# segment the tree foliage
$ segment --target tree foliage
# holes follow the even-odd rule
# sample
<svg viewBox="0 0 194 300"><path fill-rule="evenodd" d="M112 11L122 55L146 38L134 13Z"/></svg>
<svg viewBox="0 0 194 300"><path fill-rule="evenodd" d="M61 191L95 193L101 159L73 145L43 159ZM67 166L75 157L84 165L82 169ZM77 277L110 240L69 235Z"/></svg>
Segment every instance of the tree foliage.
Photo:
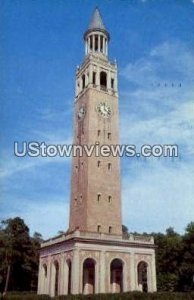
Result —
<svg viewBox="0 0 194 300"><path fill-rule="evenodd" d="M6 220L1 222L0 229L0 285L1 291L13 290L35 290L37 285L38 259L38 250L42 238L40 234L36 233L31 238L29 234L29 229L22 219L18 217Z"/></svg>
<svg viewBox="0 0 194 300"><path fill-rule="evenodd" d="M35 232L32 238L29 233L29 229L22 219L18 217L2 221L0 224L0 287L1 291L6 291L7 287L9 291L36 291L37 287L38 267L38 250L42 241L42 235L36 232ZM172 292L181 291L194 291L194 222L187 225L184 235L181 235L174 231L173 227L168 228L165 233L151 233L154 237L157 248L156 251L156 261L157 281L158 291L168 291ZM127 227L123 224L122 228L123 232L123 237L126 238L130 235Z"/></svg>

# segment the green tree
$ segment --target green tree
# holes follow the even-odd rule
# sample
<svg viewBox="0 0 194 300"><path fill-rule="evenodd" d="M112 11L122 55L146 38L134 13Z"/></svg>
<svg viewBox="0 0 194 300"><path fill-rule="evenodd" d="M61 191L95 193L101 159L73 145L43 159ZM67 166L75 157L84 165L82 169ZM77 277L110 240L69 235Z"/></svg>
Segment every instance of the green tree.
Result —
<svg viewBox="0 0 194 300"><path fill-rule="evenodd" d="M185 234L183 237L183 251L182 256L183 258L181 268L180 285L182 290L187 291L194 291L194 222L192 222L187 225Z"/></svg>
<svg viewBox="0 0 194 300"><path fill-rule="evenodd" d="M156 253L156 265L157 275L158 291L177 291L179 287L180 268L182 260L182 251L183 247L182 238L178 233L176 233L172 227L171 227L166 230L166 234L157 233L159 234L154 234L155 242L157 246Z"/></svg>
<svg viewBox="0 0 194 300"><path fill-rule="evenodd" d="M29 229L22 219L18 217L15 218L6 220L1 222L0 233L0 266L1 289L6 293L8 289L11 290L28 290L32 289L32 281L36 279L33 279L36 273L37 278L38 262L38 252L37 250L40 246L41 235L36 233L32 239L29 234Z"/></svg>

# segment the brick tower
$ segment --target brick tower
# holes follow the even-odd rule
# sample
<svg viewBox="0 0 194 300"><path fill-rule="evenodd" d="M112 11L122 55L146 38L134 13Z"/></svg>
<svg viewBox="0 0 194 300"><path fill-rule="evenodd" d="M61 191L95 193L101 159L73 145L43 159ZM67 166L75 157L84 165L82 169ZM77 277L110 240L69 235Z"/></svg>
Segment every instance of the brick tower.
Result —
<svg viewBox="0 0 194 300"><path fill-rule="evenodd" d="M117 67L115 63L108 61L108 45L110 37L104 25L98 9L96 9L88 29L84 35L85 45L85 59L83 64L77 69L76 78L75 121L74 144L91 146L97 144L99 147L103 145L119 144L118 115ZM75 157L73 161L71 206L70 213L70 230L80 229L85 231L122 234L120 184L120 168L119 157L110 156L106 157L98 156L97 158L94 154L90 157L84 155L84 157Z"/></svg>
<svg viewBox="0 0 194 300"><path fill-rule="evenodd" d="M40 251L38 294L61 295L72 294L113 293L137 290L147 292L156 291L155 249L153 237L147 236L122 235L121 207L120 178L120 164L119 157L110 155L103 155L94 151L90 156L84 150L81 156L79 151L72 163L72 178L69 228L66 233L48 240L42 243ZM74 117L74 145L79 146L85 146L97 148L104 145L114 145L119 144L117 69L117 65L108 59L108 48L110 37L105 27L98 9L96 7L88 29L84 34L85 48L85 56L83 64L77 68Z"/></svg>

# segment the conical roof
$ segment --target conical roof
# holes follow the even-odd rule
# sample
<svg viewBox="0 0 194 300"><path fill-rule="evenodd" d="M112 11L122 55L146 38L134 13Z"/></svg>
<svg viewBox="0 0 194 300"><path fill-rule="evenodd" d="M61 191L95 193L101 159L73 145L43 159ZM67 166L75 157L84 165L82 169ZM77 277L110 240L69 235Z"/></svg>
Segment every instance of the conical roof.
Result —
<svg viewBox="0 0 194 300"><path fill-rule="evenodd" d="M85 39L87 34L93 31L99 31L104 32L107 36L109 41L109 34L105 27L104 23L103 22L102 17L98 8L99 7L96 7L93 14L88 28L84 35L84 39Z"/></svg>
<svg viewBox="0 0 194 300"><path fill-rule="evenodd" d="M99 9L96 7L91 20L88 30L93 30L97 29L106 30L104 25L103 22Z"/></svg>

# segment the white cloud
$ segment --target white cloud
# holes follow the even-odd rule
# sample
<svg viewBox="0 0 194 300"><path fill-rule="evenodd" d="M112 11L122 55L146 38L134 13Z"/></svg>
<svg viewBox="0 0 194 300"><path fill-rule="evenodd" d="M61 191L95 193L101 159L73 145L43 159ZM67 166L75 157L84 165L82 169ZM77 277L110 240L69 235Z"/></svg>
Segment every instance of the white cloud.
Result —
<svg viewBox="0 0 194 300"><path fill-rule="evenodd" d="M133 143L139 146L143 144L178 144L181 155L181 160L172 161L164 159L159 160L155 158L148 160L142 164L139 161L133 160L129 163L130 168L126 168L123 180L123 203L124 223L128 226L130 230L145 231L157 231L164 230L169 226L174 226L178 231L182 231L188 222L193 221L194 201L193 202L194 188L193 181L194 175L193 160L194 138L194 58L193 53L182 44L177 41L171 43L167 42L160 45L151 50L146 57L141 58L134 63L130 63L121 71L121 75L125 77L129 82L129 86L121 95L121 108L124 100L126 104L121 115L121 139L123 143ZM178 85L181 81L181 87Z"/></svg>
<svg viewBox="0 0 194 300"><path fill-rule="evenodd" d="M194 91L193 87L194 77L194 57L183 45L177 42L176 44L165 43L152 49L147 57L139 60L133 64L128 64L121 73L131 83L136 83L137 85L135 89L128 88L121 96L128 104L125 108L124 112L121 116L122 131L121 140L125 143L130 142L135 143L140 145L144 143L177 143L181 145L190 153L194 146L194 142L193 138L194 132ZM172 87L171 82L179 82L178 78L181 80L182 86ZM164 84L166 81L169 86L159 86L153 84L158 83ZM131 128L127 132L125 128Z"/></svg>

